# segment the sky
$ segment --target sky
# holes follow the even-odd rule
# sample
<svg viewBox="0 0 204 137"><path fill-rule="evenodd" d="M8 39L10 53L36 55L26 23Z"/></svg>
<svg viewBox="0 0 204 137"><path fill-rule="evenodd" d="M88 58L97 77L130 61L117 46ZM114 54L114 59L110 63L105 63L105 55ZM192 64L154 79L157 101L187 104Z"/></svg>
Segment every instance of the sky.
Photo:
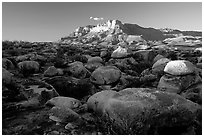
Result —
<svg viewBox="0 0 204 137"><path fill-rule="evenodd" d="M15 40L38 41L55 41L63 37L68 36L72 32L79 26L94 25L99 23L104 22L110 19L117 19L125 23L137 24L143 27L164 28L166 27L174 29L185 30L193 30L202 31L202 2L170 2L172 3L164 2L144 2L146 3L138 2L95 2L97 3L91 2L43 2L45 3L39 2L34 3L32 2L24 3L26 2L3 2L2 7L2 40Z"/></svg>

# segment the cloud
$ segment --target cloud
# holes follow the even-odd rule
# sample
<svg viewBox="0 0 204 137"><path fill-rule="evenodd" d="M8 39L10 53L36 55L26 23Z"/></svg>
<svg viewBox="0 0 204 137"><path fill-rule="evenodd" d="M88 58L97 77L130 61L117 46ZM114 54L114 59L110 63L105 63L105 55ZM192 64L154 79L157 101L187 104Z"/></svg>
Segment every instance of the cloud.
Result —
<svg viewBox="0 0 204 137"><path fill-rule="evenodd" d="M90 17L90 20L101 21L99 20L104 20L104 18L100 17L101 18L97 17Z"/></svg>

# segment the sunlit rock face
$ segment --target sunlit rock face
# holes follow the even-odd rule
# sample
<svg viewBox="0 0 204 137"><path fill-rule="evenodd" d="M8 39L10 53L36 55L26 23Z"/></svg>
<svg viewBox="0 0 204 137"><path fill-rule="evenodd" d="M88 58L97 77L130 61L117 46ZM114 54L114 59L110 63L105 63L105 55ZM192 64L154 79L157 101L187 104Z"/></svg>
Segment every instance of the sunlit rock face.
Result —
<svg viewBox="0 0 204 137"><path fill-rule="evenodd" d="M102 32L112 30L119 30L121 32L123 31L118 29L120 29L124 26L123 25L121 21L117 20L108 20L108 21L102 24L98 24L97 26L92 28L90 31L91 32Z"/></svg>

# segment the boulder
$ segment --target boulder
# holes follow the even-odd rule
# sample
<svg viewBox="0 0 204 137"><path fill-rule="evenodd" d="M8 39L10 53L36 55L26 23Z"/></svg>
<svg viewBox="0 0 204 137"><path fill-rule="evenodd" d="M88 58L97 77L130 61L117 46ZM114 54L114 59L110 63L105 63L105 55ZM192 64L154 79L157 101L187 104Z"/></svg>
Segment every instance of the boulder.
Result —
<svg viewBox="0 0 204 137"><path fill-rule="evenodd" d="M98 62L94 62L96 63L89 63L85 64L85 68L91 72L92 72L96 69L102 66L103 66L103 64Z"/></svg>
<svg viewBox="0 0 204 137"><path fill-rule="evenodd" d="M79 79L72 77L56 76L54 77L45 79L45 81L53 86L59 94L60 96L71 97L78 99L80 99L84 97L85 96L89 95L92 91L93 86L88 78L84 79Z"/></svg>
<svg viewBox="0 0 204 137"><path fill-rule="evenodd" d="M140 78L137 76L128 75L123 73L122 74L118 84L114 87L110 89L112 89L118 91L122 90L129 87L139 87L140 85Z"/></svg>
<svg viewBox="0 0 204 137"><path fill-rule="evenodd" d="M46 57L39 55L35 53L34 52L33 56L30 57L31 62L32 61L35 61L39 63L40 65L44 65L46 63L47 59Z"/></svg>
<svg viewBox="0 0 204 137"><path fill-rule="evenodd" d="M103 59L101 57L97 56L89 58L87 63L93 63L91 64L98 63L102 63L103 65Z"/></svg>
<svg viewBox="0 0 204 137"><path fill-rule="evenodd" d="M164 69L164 73L165 72L169 74L178 76L179 75L184 75L191 74L195 72L195 67L191 62L184 60L176 60L168 62Z"/></svg>
<svg viewBox="0 0 204 137"><path fill-rule="evenodd" d="M113 52L111 55L112 58L125 58L129 55L126 48L122 48L121 46L117 46L119 47L115 50Z"/></svg>
<svg viewBox="0 0 204 137"><path fill-rule="evenodd" d="M58 123L66 123L75 121L79 119L80 119L80 115L75 112L71 109L70 108L58 107L53 107L50 111L49 118L54 121Z"/></svg>
<svg viewBox="0 0 204 137"><path fill-rule="evenodd" d="M81 105L81 102L78 100L74 98L68 97L57 96L59 97L55 97L47 101L46 104L48 106L52 106L68 108L72 109L77 108Z"/></svg>
<svg viewBox="0 0 204 137"><path fill-rule="evenodd" d="M159 54L157 55L156 55L153 61L154 64L156 62L160 59L165 58L163 55Z"/></svg>
<svg viewBox="0 0 204 137"><path fill-rule="evenodd" d="M101 115L103 119L107 121L107 119L112 126L111 130L119 134L182 134L189 131L187 130L192 127L192 123L194 123L197 118L197 115L200 114L201 116L201 106L186 99L176 94L168 93L157 90L145 88L128 88L121 91L115 93L114 91L108 92L109 91L104 92L100 92L90 97L87 104L89 109L94 111Z"/></svg>
<svg viewBox="0 0 204 137"><path fill-rule="evenodd" d="M86 77L90 72L84 67L82 62L77 61L69 64L67 65L69 66L68 69L66 69L66 73L67 71L69 75L77 78L82 79Z"/></svg>
<svg viewBox="0 0 204 137"><path fill-rule="evenodd" d="M9 71L4 68L2 68L2 84L5 85L10 85L12 83L13 75L13 74L9 72Z"/></svg>
<svg viewBox="0 0 204 137"><path fill-rule="evenodd" d="M6 58L2 58L2 67L6 69L7 70L14 69L15 67L12 62L8 59Z"/></svg>
<svg viewBox="0 0 204 137"><path fill-rule="evenodd" d="M51 77L59 75L58 69L53 66L51 66L44 72L44 76L47 77Z"/></svg>
<svg viewBox="0 0 204 137"><path fill-rule="evenodd" d="M90 110L92 110L100 115L103 114L104 106L105 108L105 103L113 96L117 93L116 91L112 90L104 90L100 92L98 92L96 93L89 98L87 102L88 108Z"/></svg>
<svg viewBox="0 0 204 137"><path fill-rule="evenodd" d="M85 63L85 68L92 72L96 69L101 66L103 66L103 61L101 57L95 56L97 57L92 57L88 58L88 61L86 65Z"/></svg>
<svg viewBox="0 0 204 137"><path fill-rule="evenodd" d="M105 58L105 57L109 56L109 52L106 50L104 50L100 52L100 56L101 58Z"/></svg>
<svg viewBox="0 0 204 137"><path fill-rule="evenodd" d="M157 87L159 89L162 91L163 91L171 93L178 93L178 95L181 91L182 90L180 85L181 81L180 81L179 77L175 77L170 75L163 75L160 79L159 83Z"/></svg>
<svg viewBox="0 0 204 137"><path fill-rule="evenodd" d="M91 75L90 80L93 83L99 85L108 85L112 84L116 82L120 79L121 75L121 71L116 67L112 66L103 66L105 67L100 67L95 70Z"/></svg>
<svg viewBox="0 0 204 137"><path fill-rule="evenodd" d="M167 58L162 58L158 60L153 64L152 68L152 72L155 74L163 74L164 73L164 69L166 65L170 60Z"/></svg>
<svg viewBox="0 0 204 137"><path fill-rule="evenodd" d="M181 96L182 96L187 99L192 101L193 102L197 103L201 105L202 105L202 83L201 82L197 84L195 84L195 85L191 87L186 90L182 91Z"/></svg>
<svg viewBox="0 0 204 137"><path fill-rule="evenodd" d="M152 64L155 56L157 55L155 55L156 53L151 49L149 50L141 50L134 52L135 55L134 56L138 55L136 56L141 56L142 57L144 62L147 63Z"/></svg>
<svg viewBox="0 0 204 137"><path fill-rule="evenodd" d="M18 62L18 67L21 73L22 73L26 75L27 75L39 72L40 66L38 62L34 61L24 61L19 63Z"/></svg>
<svg viewBox="0 0 204 137"><path fill-rule="evenodd" d="M145 87L149 86L154 87L158 80L156 79L158 79L157 76L158 75L153 74L151 70L152 69L146 69L141 73L140 78L141 85L142 83L144 88Z"/></svg>
<svg viewBox="0 0 204 137"><path fill-rule="evenodd" d="M21 55L16 57L16 62L20 62L24 61L29 60L30 56L30 54L25 54L27 55Z"/></svg>
<svg viewBox="0 0 204 137"><path fill-rule="evenodd" d="M139 65L137 61L132 57L128 58L120 59L111 59L105 64L107 65L111 65L115 66L121 70L122 71L132 70L137 72L137 66Z"/></svg>
<svg viewBox="0 0 204 137"><path fill-rule="evenodd" d="M191 87L192 85L202 82L202 80L198 74L194 75L175 76L166 74L161 77L157 88L163 91L168 92L180 94L185 90Z"/></svg>

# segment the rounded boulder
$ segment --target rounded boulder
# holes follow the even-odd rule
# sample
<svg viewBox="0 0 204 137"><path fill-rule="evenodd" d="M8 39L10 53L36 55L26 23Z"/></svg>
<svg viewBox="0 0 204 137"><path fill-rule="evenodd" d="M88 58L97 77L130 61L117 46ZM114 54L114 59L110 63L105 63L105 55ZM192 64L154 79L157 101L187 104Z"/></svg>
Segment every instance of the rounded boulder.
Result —
<svg viewBox="0 0 204 137"><path fill-rule="evenodd" d="M20 71L24 74L28 74L35 73L39 72L40 66L38 62L34 61L24 61L19 63L18 62L18 67Z"/></svg>
<svg viewBox="0 0 204 137"><path fill-rule="evenodd" d="M153 64L152 68L152 72L157 74L158 73L163 73L164 71L164 69L166 65L170 60L167 58L162 58L158 60Z"/></svg>
<svg viewBox="0 0 204 137"><path fill-rule="evenodd" d="M104 66L97 68L91 75L90 80L92 83L100 85L107 85L112 84L116 82L120 79L121 75L121 71L116 67L112 66Z"/></svg>
<svg viewBox="0 0 204 137"><path fill-rule="evenodd" d="M191 74L195 72L195 67L191 62L184 60L176 60L168 62L164 69L164 73L165 72L172 75L177 75L175 76L180 75L184 75Z"/></svg>

